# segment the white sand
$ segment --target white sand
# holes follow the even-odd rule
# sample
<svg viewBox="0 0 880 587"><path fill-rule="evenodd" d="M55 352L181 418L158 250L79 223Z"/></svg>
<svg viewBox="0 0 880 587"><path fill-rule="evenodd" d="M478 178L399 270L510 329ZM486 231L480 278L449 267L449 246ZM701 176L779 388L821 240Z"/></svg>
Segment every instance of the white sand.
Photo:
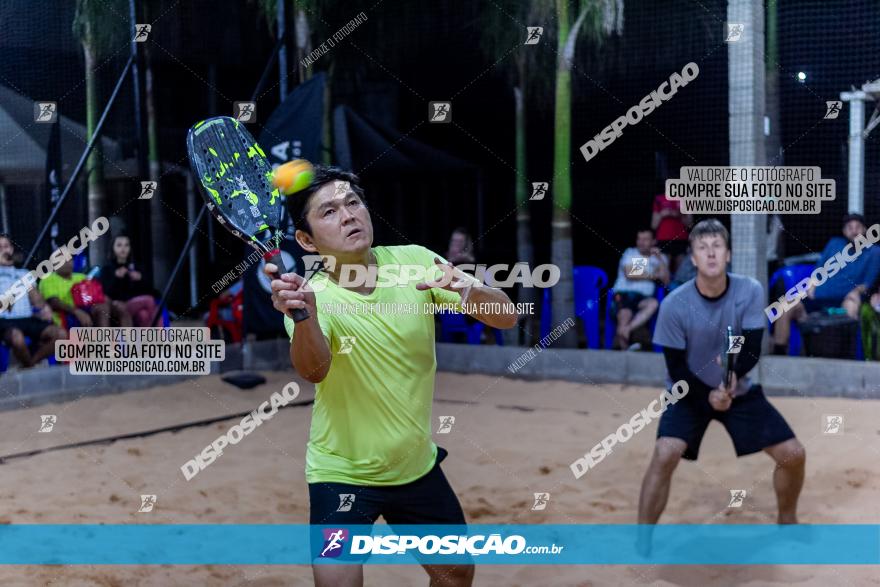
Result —
<svg viewBox="0 0 880 587"><path fill-rule="evenodd" d="M616 450L579 481L574 479L567 465L649 403L660 390L612 385L596 386L554 381L525 382L487 376L439 374L434 416L455 415L453 432L434 438L451 452L443 466L472 523L634 523L640 481L653 446L656 422ZM236 421L13 460L0 467L1 523L308 523L308 494L302 470L311 408L295 408L280 412L188 483L178 468ZM292 373L264 373L270 382L252 391L240 391L212 376L160 388L0 413L0 455L158 427L251 409L292 379ZM880 523L880 402L836 399L771 398L808 449L807 479L800 507L801 521L808 523ZM591 585L804 585L880 585L878 569L858 566L664 567L640 566L510 566L478 566L476 585L586 586ZM697 463L681 463L663 523L774 523L775 513L771 460L763 454L737 459L722 426L710 426ZM309 567L165 566L46 567L0 566L0 585L139 586L312 585ZM419 567L366 566L367 586L427 585L427 577ZM822 435L822 414L844 414L844 435ZM746 503L741 509L728 509L729 489L748 488ZM137 513L141 493L158 494L157 506L152 513ZM530 511L533 492L551 492L550 504L545 511ZM52 433L37 434L41 414L57 414L58 420ZM311 386L305 384L300 399L310 396Z"/></svg>

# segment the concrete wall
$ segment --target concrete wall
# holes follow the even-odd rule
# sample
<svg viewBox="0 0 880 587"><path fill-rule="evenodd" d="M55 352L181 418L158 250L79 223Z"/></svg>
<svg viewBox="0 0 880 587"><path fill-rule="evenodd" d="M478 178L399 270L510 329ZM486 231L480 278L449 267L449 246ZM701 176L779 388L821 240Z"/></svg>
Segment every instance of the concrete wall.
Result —
<svg viewBox="0 0 880 587"><path fill-rule="evenodd" d="M538 353L513 374L507 368L530 349L519 347L478 346L437 343L438 370L493 375L536 380L554 379L584 383L616 383L663 386L666 374L662 356L657 353L567 349L548 349ZM762 357L758 367L765 390L772 395L824 396L880 399L880 363L871 363L825 359L779 357ZM115 393L176 383L193 377L181 375L93 376L71 375L66 367L57 366L0 374L0 410L10 410L53 402L73 401L81 397ZM212 364L214 374L241 370L290 370L287 341L280 339L245 345L226 345L226 361Z"/></svg>

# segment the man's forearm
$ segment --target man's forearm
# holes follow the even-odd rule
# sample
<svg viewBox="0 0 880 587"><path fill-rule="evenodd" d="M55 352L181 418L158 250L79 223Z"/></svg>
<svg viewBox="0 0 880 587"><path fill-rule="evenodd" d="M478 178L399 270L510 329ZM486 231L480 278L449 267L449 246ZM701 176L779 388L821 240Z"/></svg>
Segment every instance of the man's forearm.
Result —
<svg viewBox="0 0 880 587"><path fill-rule="evenodd" d="M54 297L47 300L47 304L55 311L70 313L74 313L77 309L76 307L68 305L60 300L59 298Z"/></svg>
<svg viewBox="0 0 880 587"><path fill-rule="evenodd" d="M509 329L516 325L518 318L515 305L501 289L484 286L472 287L467 297L464 309L467 314L491 327L501 329Z"/></svg>
<svg viewBox="0 0 880 587"><path fill-rule="evenodd" d="M290 356L293 366L301 376L313 383L317 383L323 380L329 371L331 359L330 351L323 333L317 321L317 317L313 313L310 317L296 325L290 349Z"/></svg>
<svg viewBox="0 0 880 587"><path fill-rule="evenodd" d="M39 308L47 304L37 288L33 288L28 292L29 300L33 308Z"/></svg>

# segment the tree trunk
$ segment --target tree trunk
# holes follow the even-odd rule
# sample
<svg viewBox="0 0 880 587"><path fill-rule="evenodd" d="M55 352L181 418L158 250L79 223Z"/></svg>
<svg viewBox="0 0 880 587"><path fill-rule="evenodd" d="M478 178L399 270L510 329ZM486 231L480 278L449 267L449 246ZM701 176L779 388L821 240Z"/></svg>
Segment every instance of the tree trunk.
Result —
<svg viewBox="0 0 880 587"><path fill-rule="evenodd" d="M332 116L331 87L334 64L331 64L327 72L324 92L322 144L321 161L324 165L331 165L333 160L332 151L332 132L331 128L332 122Z"/></svg>
<svg viewBox="0 0 880 587"><path fill-rule="evenodd" d="M160 290L167 281L170 275L171 255L171 241L168 229L166 206L163 201L165 195L161 185L157 185L156 193L149 202L151 224L151 237L150 250L152 251L153 265L152 285ZM147 132L149 175L149 180L159 182L162 173L161 166L161 161L158 150L157 122L152 64L151 52L149 43L144 43L144 50L145 89L144 93L147 119Z"/></svg>
<svg viewBox="0 0 880 587"><path fill-rule="evenodd" d="M573 282L573 257L571 235L570 209L572 192L570 171L571 149L571 62L569 54L573 54L573 40L568 37L577 34L576 27L571 31L567 0L556 0L557 19L559 24L558 49L559 56L555 89L554 172L551 188L554 206L552 225L552 261L560 270L560 280L552 292L552 318L551 328L574 315ZM554 343L556 347L573 348L577 346L576 329L569 329ZM578 26L583 19L582 14L578 21Z"/></svg>
<svg viewBox="0 0 880 587"><path fill-rule="evenodd" d="M107 209L104 185L103 151L100 137L96 142L88 159L86 168L88 197L88 215L87 224L91 224L95 219L105 214ZM82 42L83 47L85 66L86 113L86 124L87 134L90 138L96 127L100 114L99 110L100 98L98 79L95 69L96 65L95 53L88 32ZM109 237L97 239L89 245L89 265L103 265L107 257Z"/></svg>
<svg viewBox="0 0 880 587"><path fill-rule="evenodd" d="M522 60L518 63L519 75L519 87L514 87L515 105L516 147L515 172L515 199L517 207L517 248L518 262L525 262L533 269L533 247L530 226L530 213L528 197L529 193L527 179L526 121L524 105L525 99L524 66ZM527 347L534 344L533 320L531 314L522 314L520 321L519 342ZM520 287L518 301L525 304L535 303L537 295L534 287Z"/></svg>
<svg viewBox="0 0 880 587"><path fill-rule="evenodd" d="M766 115L769 121L769 134L766 138L766 149L767 165L781 166L785 164L781 138L781 126L779 84L778 20L777 3L770 0L767 4L765 30L766 39L765 62L765 85ZM767 220L769 232L768 237L768 260L772 250L776 261L781 261L785 256L785 241L781 217L777 215L770 215Z"/></svg>
<svg viewBox="0 0 880 587"><path fill-rule="evenodd" d="M767 6L765 66L766 108L767 116L769 120L770 132L767 138L767 153L768 165L784 165L781 143L781 134L779 102L778 30L777 9L776 2L770 1Z"/></svg>

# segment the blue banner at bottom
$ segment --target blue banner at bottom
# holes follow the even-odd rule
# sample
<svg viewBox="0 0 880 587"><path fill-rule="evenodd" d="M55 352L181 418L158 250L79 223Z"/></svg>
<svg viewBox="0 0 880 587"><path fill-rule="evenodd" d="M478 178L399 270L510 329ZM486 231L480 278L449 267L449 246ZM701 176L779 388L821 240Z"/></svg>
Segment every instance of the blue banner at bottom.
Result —
<svg viewBox="0 0 880 587"><path fill-rule="evenodd" d="M252 525L225 524L213 525L42 525L0 525L0 564L133 565L175 564L196 565L383 564L444 564L591 565L595 564L626 565L652 564L675 565L880 564L880 525L530 525L503 525L433 526L429 525L371 526Z"/></svg>

